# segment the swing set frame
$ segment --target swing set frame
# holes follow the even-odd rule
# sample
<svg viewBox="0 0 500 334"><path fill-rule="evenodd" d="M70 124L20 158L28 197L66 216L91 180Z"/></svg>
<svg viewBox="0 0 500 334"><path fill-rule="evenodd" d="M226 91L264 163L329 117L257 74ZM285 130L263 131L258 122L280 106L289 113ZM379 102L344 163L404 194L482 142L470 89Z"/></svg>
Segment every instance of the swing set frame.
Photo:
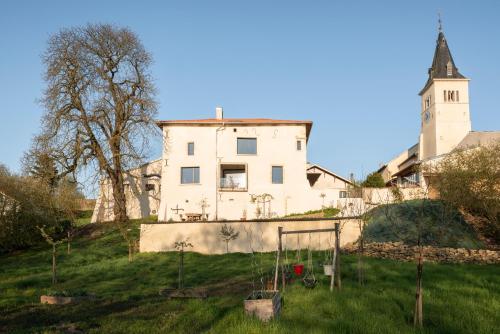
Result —
<svg viewBox="0 0 500 334"><path fill-rule="evenodd" d="M282 226L278 226L278 247L277 251L275 272L274 281L274 290L278 292L278 282L279 270L281 266L282 289L284 290L286 286L286 282L284 264L282 258L283 251L282 236L290 234L309 234L314 233L335 232L335 241L332 250L334 255L332 259L332 268L333 270L330 283L330 291L333 291L334 285L339 291L341 287L340 268L340 223L335 223L335 227L333 228L316 229L298 230L284 230Z"/></svg>

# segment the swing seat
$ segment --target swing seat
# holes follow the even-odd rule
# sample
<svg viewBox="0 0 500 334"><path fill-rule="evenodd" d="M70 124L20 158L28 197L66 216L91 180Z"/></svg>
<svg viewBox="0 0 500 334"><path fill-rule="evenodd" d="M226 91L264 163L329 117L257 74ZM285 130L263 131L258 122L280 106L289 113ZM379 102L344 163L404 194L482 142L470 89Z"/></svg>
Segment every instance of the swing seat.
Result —
<svg viewBox="0 0 500 334"><path fill-rule="evenodd" d="M303 282L305 287L310 289L315 288L315 287L317 284L318 283L314 275L308 275L303 278Z"/></svg>

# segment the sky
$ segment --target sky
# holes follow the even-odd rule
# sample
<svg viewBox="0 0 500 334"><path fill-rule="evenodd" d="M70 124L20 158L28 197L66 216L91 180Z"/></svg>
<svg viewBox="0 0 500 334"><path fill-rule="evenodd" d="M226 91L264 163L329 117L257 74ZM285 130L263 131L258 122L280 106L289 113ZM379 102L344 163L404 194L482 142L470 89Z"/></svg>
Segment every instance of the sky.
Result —
<svg viewBox="0 0 500 334"><path fill-rule="evenodd" d="M456 64L462 74L470 79L470 105L473 130L500 130L500 1L271 1L267 0L237 1L189 1L27 1L2 1L0 16L0 162L15 172L20 172L20 159L29 146L32 136L38 132L43 108L38 102L45 86L40 55L44 52L48 38L63 28L95 23L107 23L128 27L137 34L154 59L151 69L158 92L159 119L214 118L215 106L223 106L225 117L294 119L314 121L308 147L308 160L347 177L352 172L358 180L418 141L420 127L420 90L427 80L427 71L431 64L437 36L437 12L441 13L444 31ZM151 148L151 159L161 156L161 138Z"/></svg>

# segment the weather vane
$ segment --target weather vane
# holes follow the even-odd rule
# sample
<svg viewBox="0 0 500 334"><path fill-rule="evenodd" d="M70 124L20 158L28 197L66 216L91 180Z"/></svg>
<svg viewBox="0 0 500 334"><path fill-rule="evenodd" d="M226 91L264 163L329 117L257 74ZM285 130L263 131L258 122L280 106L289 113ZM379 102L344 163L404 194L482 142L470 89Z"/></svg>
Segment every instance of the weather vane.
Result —
<svg viewBox="0 0 500 334"><path fill-rule="evenodd" d="M439 11L438 14L438 30L441 34L442 30L442 24L441 15Z"/></svg>

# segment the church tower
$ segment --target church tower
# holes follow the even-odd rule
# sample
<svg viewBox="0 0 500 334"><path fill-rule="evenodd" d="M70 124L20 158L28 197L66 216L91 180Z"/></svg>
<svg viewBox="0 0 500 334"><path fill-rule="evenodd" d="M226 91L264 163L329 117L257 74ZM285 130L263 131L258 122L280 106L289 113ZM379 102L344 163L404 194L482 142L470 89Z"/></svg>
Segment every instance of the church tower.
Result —
<svg viewBox="0 0 500 334"><path fill-rule="evenodd" d="M421 98L421 125L419 155L420 160L436 156L450 152L471 130L471 123L469 111L469 95L468 86L469 80L460 74L454 62L445 37L440 26L432 65L428 72L429 77L424 87L419 94Z"/></svg>

